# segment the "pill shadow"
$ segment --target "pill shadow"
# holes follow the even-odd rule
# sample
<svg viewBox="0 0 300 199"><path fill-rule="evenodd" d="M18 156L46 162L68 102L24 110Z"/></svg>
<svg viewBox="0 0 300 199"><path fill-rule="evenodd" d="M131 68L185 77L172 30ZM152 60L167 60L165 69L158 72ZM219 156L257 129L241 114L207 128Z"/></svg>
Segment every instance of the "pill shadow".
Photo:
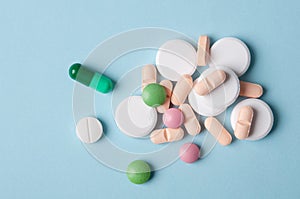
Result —
<svg viewBox="0 0 300 199"><path fill-rule="evenodd" d="M271 105L268 103L273 113L274 120L272 129L270 131L269 135L266 137L273 136L274 132L277 132L275 131L277 127L280 123L279 116L279 112L276 106Z"/></svg>
<svg viewBox="0 0 300 199"><path fill-rule="evenodd" d="M249 41L245 38L240 37L240 38L247 46L250 52L251 58L250 64L248 69L245 74L245 75L247 74L251 74L252 71L255 66L256 62L256 55L254 47L250 44L252 42L247 42Z"/></svg>
<svg viewBox="0 0 300 199"><path fill-rule="evenodd" d="M255 124L257 119L256 120L257 112L254 108L252 108L253 114L252 120L251 123ZM253 131L254 125L251 125L249 130L249 134L248 137L251 136Z"/></svg>
<svg viewBox="0 0 300 199"><path fill-rule="evenodd" d="M261 95L266 95L268 93L268 89L265 87L263 87L263 94ZM273 110L273 109L272 108L272 110Z"/></svg>
<svg viewBox="0 0 300 199"><path fill-rule="evenodd" d="M107 130L108 128L107 124L101 120L100 120L98 116L97 118L100 122L102 124L103 132L103 133L106 137L107 135L108 130Z"/></svg>
<svg viewBox="0 0 300 199"><path fill-rule="evenodd" d="M152 178L154 178L156 172L155 171L153 167L150 163L148 163L150 167L151 173L150 172L150 177L148 181L152 180Z"/></svg>
<svg viewBox="0 0 300 199"><path fill-rule="evenodd" d="M274 120L273 119L273 124L272 129L271 127L269 134L264 138L268 139L273 136L274 132L276 132L275 130L277 127L279 123L279 118L278 120L279 116L277 109L278 111L278 109L268 103L268 104L270 107L272 111ZM253 120L251 121L254 121L255 124L255 119L256 119L255 117L256 113L255 115L255 110L253 110L254 112ZM264 140L262 139L260 140L256 140L259 141ZM252 129L253 128L249 129L252 130Z"/></svg>

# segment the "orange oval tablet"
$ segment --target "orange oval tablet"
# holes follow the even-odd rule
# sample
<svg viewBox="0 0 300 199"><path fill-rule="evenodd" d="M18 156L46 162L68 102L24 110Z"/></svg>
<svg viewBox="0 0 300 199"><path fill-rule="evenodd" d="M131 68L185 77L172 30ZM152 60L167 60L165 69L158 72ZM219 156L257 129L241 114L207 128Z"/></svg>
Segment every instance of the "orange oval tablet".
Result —
<svg viewBox="0 0 300 199"><path fill-rule="evenodd" d="M206 66L208 61L209 56L210 40L208 36L204 35L202 36L200 36L198 41L197 58L197 65L200 66Z"/></svg>
<svg viewBox="0 0 300 199"><path fill-rule="evenodd" d="M184 136L184 132L182 128L173 129L169 128L166 128L162 129L158 129L153 131L150 136L150 140L154 143L156 144L160 144L168 142L173 142L181 140Z"/></svg>
<svg viewBox="0 0 300 199"><path fill-rule="evenodd" d="M166 91L166 98L165 103L157 107L157 111L160 113L164 113L168 108L169 110L171 97L172 95L173 85L171 81L169 80L162 80L160 83L160 85L164 86L164 87Z"/></svg>
<svg viewBox="0 0 300 199"><path fill-rule="evenodd" d="M181 76L181 77L178 82L177 82L175 86L172 94L171 101L173 104L178 106L184 103L193 86L193 80L191 76L186 74L186 75Z"/></svg>
<svg viewBox="0 0 300 199"><path fill-rule="evenodd" d="M225 146L230 144L232 140L232 136L231 135L223 126L216 118L212 117L208 117L205 121L204 126L205 124L206 129L215 137L220 144Z"/></svg>
<svg viewBox="0 0 300 199"><path fill-rule="evenodd" d="M147 64L149 65L145 65L142 69L142 91L148 84L152 83L156 83L156 78L157 74L155 66L151 64Z"/></svg>
<svg viewBox="0 0 300 199"><path fill-rule="evenodd" d="M226 73L222 70L215 70L215 71L211 73L206 77L198 82L197 81L194 85L194 88L196 93L202 96L206 95L221 85L226 79Z"/></svg>
<svg viewBox="0 0 300 199"><path fill-rule="evenodd" d="M190 135L194 136L200 133L201 131L201 126L199 122L194 113L194 112L189 104L183 104L179 106L179 108L182 112L184 116L184 123L183 123L186 130Z"/></svg>
<svg viewBox="0 0 300 199"><path fill-rule="evenodd" d="M245 106L240 109L237 122L235 128L234 132L235 136L239 139L246 139L249 135L250 130L252 122L253 116L253 109L249 106Z"/></svg>
<svg viewBox="0 0 300 199"><path fill-rule="evenodd" d="M261 85L249 82L241 81L240 82L240 94L238 95L251 98L257 98L261 97L263 93L263 89Z"/></svg>

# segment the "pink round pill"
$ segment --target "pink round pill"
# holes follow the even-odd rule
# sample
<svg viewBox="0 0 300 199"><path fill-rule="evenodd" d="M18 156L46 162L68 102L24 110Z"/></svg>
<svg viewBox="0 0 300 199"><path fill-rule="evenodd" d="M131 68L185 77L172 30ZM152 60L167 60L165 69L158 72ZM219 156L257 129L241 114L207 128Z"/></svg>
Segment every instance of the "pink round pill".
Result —
<svg viewBox="0 0 300 199"><path fill-rule="evenodd" d="M176 108L171 108L167 110L166 110L164 114L163 115L163 123L169 128L177 128L181 126L184 121L184 117L182 111Z"/></svg>
<svg viewBox="0 0 300 199"><path fill-rule="evenodd" d="M191 143L187 143L183 145L182 145L180 149L180 153L179 155L181 160L187 163L192 163L199 159L200 155L200 151L199 147L195 144Z"/></svg>

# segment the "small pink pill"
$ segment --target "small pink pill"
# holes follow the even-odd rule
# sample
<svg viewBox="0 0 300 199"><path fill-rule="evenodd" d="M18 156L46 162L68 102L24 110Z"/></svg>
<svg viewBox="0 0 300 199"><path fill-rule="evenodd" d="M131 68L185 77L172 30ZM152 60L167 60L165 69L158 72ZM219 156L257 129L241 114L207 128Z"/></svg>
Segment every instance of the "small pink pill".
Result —
<svg viewBox="0 0 300 199"><path fill-rule="evenodd" d="M183 162L190 163L192 163L199 159L200 155L200 151L199 147L195 144L191 143L187 143L183 145L182 145L180 149L180 155L179 153L180 158Z"/></svg>
<svg viewBox="0 0 300 199"><path fill-rule="evenodd" d="M164 114L163 115L163 122L168 128L172 128L174 129L179 127L183 124L184 120L184 117L182 111L176 108L171 108L167 110L166 110Z"/></svg>

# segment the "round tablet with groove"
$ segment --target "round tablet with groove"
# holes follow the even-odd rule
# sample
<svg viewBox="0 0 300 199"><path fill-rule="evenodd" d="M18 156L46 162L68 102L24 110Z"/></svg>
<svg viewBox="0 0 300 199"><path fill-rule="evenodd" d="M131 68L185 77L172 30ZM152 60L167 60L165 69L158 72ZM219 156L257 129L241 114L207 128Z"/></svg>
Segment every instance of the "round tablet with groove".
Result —
<svg viewBox="0 0 300 199"><path fill-rule="evenodd" d="M218 67L211 67L205 70L201 75L196 81L200 81L209 75L213 72L217 70L223 70L226 74L226 78L225 82L208 94L203 96L198 95L194 89L190 92L189 97L189 102L192 107L195 111L201 115L206 116L215 116L220 114L238 98L240 89L239 79L236 75L230 68L226 67L216 66Z"/></svg>
<svg viewBox="0 0 300 199"><path fill-rule="evenodd" d="M267 104L263 101L259 99L247 99L240 102L236 105L232 111L231 116L231 125L234 130L236 128L235 127L240 109L245 106L249 106L253 109L254 113L250 130L249 135L249 137L245 139L248 140L258 140L263 138L268 135L272 128L274 119L272 111L268 104Z"/></svg>
<svg viewBox="0 0 300 199"><path fill-rule="evenodd" d="M87 143L94 143L98 141L101 137L103 133L103 130L101 122L96 118L92 117L85 117L78 121L77 125L76 126L76 132L77 136L82 142Z"/></svg>

